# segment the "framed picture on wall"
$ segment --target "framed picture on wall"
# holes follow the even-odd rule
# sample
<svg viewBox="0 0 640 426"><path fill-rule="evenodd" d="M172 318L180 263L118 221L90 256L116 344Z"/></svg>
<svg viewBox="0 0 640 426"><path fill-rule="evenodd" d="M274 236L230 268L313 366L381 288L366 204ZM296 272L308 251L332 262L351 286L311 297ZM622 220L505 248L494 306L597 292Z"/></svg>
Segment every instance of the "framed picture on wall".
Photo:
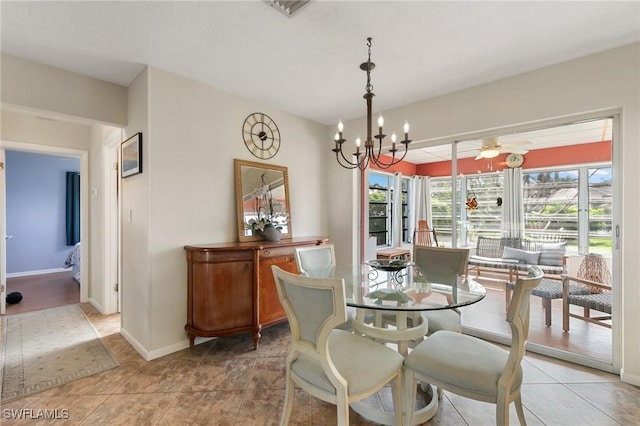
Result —
<svg viewBox="0 0 640 426"><path fill-rule="evenodd" d="M142 172L142 133L139 132L121 143L121 177L123 178L131 176Z"/></svg>

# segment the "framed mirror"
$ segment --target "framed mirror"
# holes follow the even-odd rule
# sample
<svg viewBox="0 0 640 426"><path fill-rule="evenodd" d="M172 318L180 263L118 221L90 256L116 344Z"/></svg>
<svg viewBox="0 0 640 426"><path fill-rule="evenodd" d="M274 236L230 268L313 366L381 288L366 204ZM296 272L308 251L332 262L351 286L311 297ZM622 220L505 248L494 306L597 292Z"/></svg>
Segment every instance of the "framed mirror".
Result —
<svg viewBox="0 0 640 426"><path fill-rule="evenodd" d="M240 242L263 240L258 230L267 223L279 230L283 238L292 238L292 232L289 195L288 174L287 167L234 159L237 214L238 234Z"/></svg>

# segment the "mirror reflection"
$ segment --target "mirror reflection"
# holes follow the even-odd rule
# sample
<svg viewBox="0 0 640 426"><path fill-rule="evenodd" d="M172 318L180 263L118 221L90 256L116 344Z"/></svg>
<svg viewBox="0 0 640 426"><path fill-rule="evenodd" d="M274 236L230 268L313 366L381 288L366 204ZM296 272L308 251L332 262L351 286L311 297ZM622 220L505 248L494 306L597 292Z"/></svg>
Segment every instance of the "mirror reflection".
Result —
<svg viewBox="0 0 640 426"><path fill-rule="evenodd" d="M236 190L236 195L238 218L238 232L240 241L253 241L262 239L261 233L267 227L274 227L279 230L283 238L291 238L291 219L289 210L288 179L287 167L270 165L240 160L235 160Z"/></svg>

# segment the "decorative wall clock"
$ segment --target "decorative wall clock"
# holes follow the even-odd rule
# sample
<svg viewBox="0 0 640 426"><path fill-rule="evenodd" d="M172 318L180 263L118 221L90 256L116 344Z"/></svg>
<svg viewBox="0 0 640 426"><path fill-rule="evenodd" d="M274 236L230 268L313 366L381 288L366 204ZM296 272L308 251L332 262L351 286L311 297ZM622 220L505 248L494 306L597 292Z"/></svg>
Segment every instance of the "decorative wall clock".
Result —
<svg viewBox="0 0 640 426"><path fill-rule="evenodd" d="M522 154L512 153L506 157L506 165L511 168L515 168L520 167L523 163L524 159Z"/></svg>
<svg viewBox="0 0 640 426"><path fill-rule="evenodd" d="M256 157L262 159L268 159L274 157L277 153L280 147L280 132L274 120L264 113L257 112L251 114L245 119L242 130L244 143L248 150Z"/></svg>

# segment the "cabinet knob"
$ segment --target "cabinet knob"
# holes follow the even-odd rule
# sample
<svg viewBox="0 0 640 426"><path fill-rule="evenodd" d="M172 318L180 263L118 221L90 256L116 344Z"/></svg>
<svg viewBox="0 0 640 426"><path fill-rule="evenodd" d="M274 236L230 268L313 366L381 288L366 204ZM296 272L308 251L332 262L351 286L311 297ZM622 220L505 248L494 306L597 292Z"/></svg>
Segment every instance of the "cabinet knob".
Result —
<svg viewBox="0 0 640 426"><path fill-rule="evenodd" d="M264 250L263 254L266 256L270 255L270 250Z"/></svg>

